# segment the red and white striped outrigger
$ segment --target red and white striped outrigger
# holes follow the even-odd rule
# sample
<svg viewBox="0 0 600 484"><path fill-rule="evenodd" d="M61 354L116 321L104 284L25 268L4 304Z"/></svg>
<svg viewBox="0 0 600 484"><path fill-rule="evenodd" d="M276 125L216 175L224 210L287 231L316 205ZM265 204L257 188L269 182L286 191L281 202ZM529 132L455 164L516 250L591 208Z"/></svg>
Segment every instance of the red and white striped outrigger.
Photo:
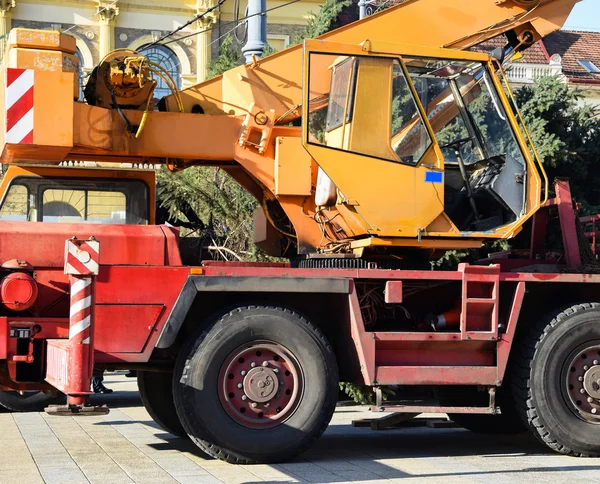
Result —
<svg viewBox="0 0 600 484"><path fill-rule="evenodd" d="M64 273L69 275L70 297L69 339L48 341L48 357L47 380L67 395L67 406L50 406L45 410L49 413L62 413L69 414L85 412L108 413L108 407L94 407L89 405L90 390L94 364L94 330L93 326L94 290L94 278L99 272L99 243L93 236L86 240L79 240L74 237L66 241Z"/></svg>

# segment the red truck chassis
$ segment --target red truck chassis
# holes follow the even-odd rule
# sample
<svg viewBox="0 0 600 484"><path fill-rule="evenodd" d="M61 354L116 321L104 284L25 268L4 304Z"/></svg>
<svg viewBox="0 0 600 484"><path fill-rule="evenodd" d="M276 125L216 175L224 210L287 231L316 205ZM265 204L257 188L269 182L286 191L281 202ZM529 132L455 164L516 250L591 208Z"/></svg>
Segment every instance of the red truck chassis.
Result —
<svg viewBox="0 0 600 484"><path fill-rule="evenodd" d="M342 381L367 384L376 388L376 409L415 414L432 411L509 418L495 392L503 390L517 335L535 327L544 315L565 307L594 309L599 296L600 275L569 271L582 265L573 207L567 183L557 182L555 198L536 214L533 224L530 253L509 252L494 255L479 265L460 264L456 271L364 269L302 269L283 264L205 262L199 267L182 266L177 231L166 226L89 225L0 222L3 235L0 256L5 273L29 273L35 282L37 295L33 305L25 311L6 311L0 318L0 388L6 390L60 390L68 395L67 412L93 410L86 402L93 369L138 369L142 397L152 416L170 432L190 435L204 450L228 448L186 405L205 405L209 414L211 403L203 400L210 377L223 414L235 428L223 431L225 442L240 429L269 432L288 426L303 412L303 402L311 399L314 374L324 371L325 400L314 400L323 407L325 425L333 410L331 392L337 393L337 373ZM73 281L65 269L65 241L86 240L94 236L100 247L100 271L92 282L89 349L91 353L78 363L73 328L79 321L73 317ZM574 416L598 429L594 415L600 406L598 361L600 346L593 338L567 358L573 376L562 377L561 390ZM449 398L440 390L436 404L420 399L383 402L380 386L390 385L479 390L475 399ZM192 371L214 340L206 341L213 332L227 327L228 321L239 326L238 335L249 329L255 340L240 341L237 348L218 357L218 346L200 376ZM261 337L261 324L268 328L271 318L281 318L282 329L292 320L313 337L295 353L276 333ZM236 462L262 462L285 459L301 451L296 444L282 450L212 452L215 456ZM558 210L563 234L564 262L543 248L549 210ZM325 357L314 373L301 353L317 336ZM593 454L596 444L583 442L575 454ZM199 377L203 388L176 389ZM382 311L396 315L385 325L378 320ZM323 429L305 432L314 439Z"/></svg>

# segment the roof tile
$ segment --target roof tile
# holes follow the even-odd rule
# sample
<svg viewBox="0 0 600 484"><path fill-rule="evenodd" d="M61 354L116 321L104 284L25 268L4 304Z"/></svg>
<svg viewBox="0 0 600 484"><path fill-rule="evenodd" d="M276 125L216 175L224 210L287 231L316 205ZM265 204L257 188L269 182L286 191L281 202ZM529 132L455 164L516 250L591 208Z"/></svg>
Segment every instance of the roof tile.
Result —
<svg viewBox="0 0 600 484"><path fill-rule="evenodd" d="M562 56L563 72L568 78L580 80L585 80L600 81L600 74L590 73L576 61L579 59L592 61L596 66L600 67L600 32L575 31L569 30L561 30L548 35L543 41L549 55L558 54Z"/></svg>
<svg viewBox="0 0 600 484"><path fill-rule="evenodd" d="M590 61L600 68L600 32L565 30L559 30L547 36L523 51L523 57L515 62L538 64L548 64L550 57L557 53L561 56L563 73L568 79L580 82L591 81L600 83L600 74L589 72L576 61L580 59ZM506 38L502 35L475 46L472 50L490 52L495 48L505 46Z"/></svg>
<svg viewBox="0 0 600 484"><path fill-rule="evenodd" d="M537 64L548 64L548 59L544 51L544 47L537 42L522 52L523 57L516 62L532 63ZM506 37L502 35L489 40L474 47L473 50L484 52L490 52L496 48L505 46L507 42Z"/></svg>

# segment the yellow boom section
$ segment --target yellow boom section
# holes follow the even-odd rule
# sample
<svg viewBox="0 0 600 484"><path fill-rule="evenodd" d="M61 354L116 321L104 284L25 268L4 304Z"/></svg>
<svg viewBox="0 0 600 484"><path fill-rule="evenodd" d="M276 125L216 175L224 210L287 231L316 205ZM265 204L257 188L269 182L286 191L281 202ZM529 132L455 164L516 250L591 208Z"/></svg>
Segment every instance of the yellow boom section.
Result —
<svg viewBox="0 0 600 484"><path fill-rule="evenodd" d="M221 76L182 91L174 90L154 111L152 96L157 78L166 78L160 67L135 52L113 52L94 71L86 88L86 102L73 101L77 65L72 38L58 33L18 29L12 32L5 57L6 85L0 97L6 115L3 120L2 163L57 163L64 160L164 163L176 170L193 165L221 166L261 202L255 221L257 243L273 255L313 254L408 258L416 248L433 257L438 250L479 246L484 239L511 238L540 206L545 186L539 164L510 97L500 62L488 55L467 51L473 46L505 33L513 53L562 27L577 0L407 0L394 7L258 61L230 70Z"/></svg>
<svg viewBox="0 0 600 484"><path fill-rule="evenodd" d="M421 46L467 49L506 32L512 32L521 44L519 50L526 47L563 26L573 7L579 0L407 0L395 6L318 37L324 41L357 45L367 40ZM274 110L277 118L300 103L302 95L302 45L296 45L260 61L259 66L248 65L229 71L224 75L181 91L186 112L190 111L194 104L201 104L206 114L226 113L246 114L249 102ZM169 110L175 110L174 102L169 100Z"/></svg>

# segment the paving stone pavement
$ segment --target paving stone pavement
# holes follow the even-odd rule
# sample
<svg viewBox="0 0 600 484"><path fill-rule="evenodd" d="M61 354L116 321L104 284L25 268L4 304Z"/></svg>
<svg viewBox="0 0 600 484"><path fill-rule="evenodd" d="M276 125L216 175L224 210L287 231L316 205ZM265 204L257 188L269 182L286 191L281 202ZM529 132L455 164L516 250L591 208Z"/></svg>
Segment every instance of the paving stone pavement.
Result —
<svg viewBox="0 0 600 484"><path fill-rule="evenodd" d="M325 435L313 448L293 462L277 465L236 466L208 458L187 441L168 434L155 424L141 405L134 380L117 375L107 377L105 384L116 391L113 395L94 397L98 403L101 398L111 406L111 414L100 417L60 417L37 413L0 413L0 484L58 483L196 483L200 484L317 483L362 483L366 484L411 483L461 484L466 483L496 484L515 483L600 483L600 459L578 459L553 454L528 436L510 437L484 437L456 428L433 429L424 427L374 431L364 428L352 428L351 420L373 416L363 407L339 407Z"/></svg>

